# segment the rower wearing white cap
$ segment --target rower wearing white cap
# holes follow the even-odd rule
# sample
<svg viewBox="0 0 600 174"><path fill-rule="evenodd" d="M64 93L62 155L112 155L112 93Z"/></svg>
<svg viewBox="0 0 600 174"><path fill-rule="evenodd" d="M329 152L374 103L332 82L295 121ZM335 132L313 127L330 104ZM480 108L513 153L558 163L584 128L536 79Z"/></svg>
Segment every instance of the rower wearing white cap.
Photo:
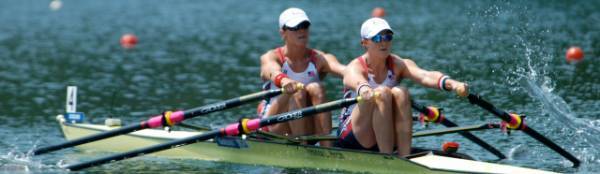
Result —
<svg viewBox="0 0 600 174"><path fill-rule="evenodd" d="M360 103L343 109L340 118L340 130L338 131L340 138L336 143L337 146L348 148L377 150L382 153L392 153L396 146L399 156L404 156L410 153L412 138L412 122L410 96L407 87L396 85L403 79L408 78L426 87L435 88L445 91L454 91L460 96L468 96L468 87L465 83L450 79L449 77L437 71L429 71L419 68L412 60L403 58L391 53L392 40L394 32L386 21L380 18L372 18L365 21L361 27L361 45L367 50L364 54L350 62L344 72L343 81L345 86L350 89L344 97L353 97L359 95L369 102ZM376 93L380 93L376 98L372 95Z"/></svg>
<svg viewBox="0 0 600 174"><path fill-rule="evenodd" d="M279 18L279 32L284 42L283 46L268 51L261 56L261 75L262 79L269 81L268 88L277 88L281 87L285 88L285 93L277 97L264 101L264 107L259 108L261 118L280 113L326 102L325 95L325 89L320 82L328 72L339 76L343 73L344 65L341 65L333 55L325 53L319 50L308 48L310 20L304 11L298 8L289 8L282 12ZM296 136L301 135L316 134L325 135L330 133L331 129L331 113L325 112L312 117L305 118L287 123L282 123L268 127L268 131L281 134ZM298 83L304 84L304 89L294 89ZM331 142L321 142L321 145L327 146L331 146Z"/></svg>

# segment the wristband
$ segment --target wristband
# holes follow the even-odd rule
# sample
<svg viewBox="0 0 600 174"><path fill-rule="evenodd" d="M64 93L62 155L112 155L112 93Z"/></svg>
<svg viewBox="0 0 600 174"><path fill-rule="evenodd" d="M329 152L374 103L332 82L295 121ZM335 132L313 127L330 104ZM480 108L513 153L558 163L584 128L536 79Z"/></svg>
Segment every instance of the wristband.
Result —
<svg viewBox="0 0 600 174"><path fill-rule="evenodd" d="M451 77L444 75L438 80L438 86L440 90L451 91L451 89L449 90L450 89L446 89L446 80L447 80Z"/></svg>
<svg viewBox="0 0 600 174"><path fill-rule="evenodd" d="M370 87L370 85L366 83L364 83L360 84L357 88L357 92L356 90L357 95L360 95L360 91L362 87Z"/></svg>
<svg viewBox="0 0 600 174"><path fill-rule="evenodd" d="M283 78L288 78L288 76L286 74L282 73L278 74L275 78L274 82L275 86L278 86L276 87L281 88L281 82Z"/></svg>

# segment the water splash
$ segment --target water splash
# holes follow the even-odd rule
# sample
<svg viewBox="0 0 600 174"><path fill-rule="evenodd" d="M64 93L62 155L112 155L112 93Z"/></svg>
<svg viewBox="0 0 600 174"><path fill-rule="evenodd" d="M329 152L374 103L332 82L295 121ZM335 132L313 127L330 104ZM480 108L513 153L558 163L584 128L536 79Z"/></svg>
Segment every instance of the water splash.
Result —
<svg viewBox="0 0 600 174"><path fill-rule="evenodd" d="M525 157L528 155L525 155L529 152L527 146L523 145L524 144L520 144L510 149L507 155L507 160L517 160L526 159Z"/></svg>
<svg viewBox="0 0 600 174"><path fill-rule="evenodd" d="M574 131L573 136L568 136L573 144L576 148L571 148L571 151L575 152L580 159L585 163L600 163L596 156L600 151L595 148L600 143L600 139L596 136L600 134L600 127L595 123L600 121L600 120L591 120L584 118L578 118L565 101L559 96L552 93L552 89L543 85L538 85L531 79L524 80L527 90L531 96L539 100L542 104L543 108L543 112L547 113L547 114L562 125L561 132L569 132Z"/></svg>
<svg viewBox="0 0 600 174"><path fill-rule="evenodd" d="M511 85L515 85L520 82L519 88L523 88L532 98L537 100L541 103L540 112L543 115L548 115L553 120L561 124L559 127L560 137L565 137L567 142L572 142L564 146L566 150L571 152L586 164L596 164L600 163L596 156L600 151L594 148L596 145L600 144L600 140L597 136L600 132L599 120L593 120L577 117L575 112L573 112L568 103L563 98L558 95L553 93L556 87L556 84L551 77L548 76L548 64L553 56L545 55L539 48L520 37L522 45L525 49L525 57L528 63L523 67L519 67L513 72L516 76L512 81ZM582 166L583 171L596 171L592 165ZM566 167L571 164L565 160L561 161ZM543 60L535 60L538 56Z"/></svg>
<svg viewBox="0 0 600 174"><path fill-rule="evenodd" d="M11 150L6 154L0 156L0 173L25 173L38 172L45 168L51 167L44 165L41 161L32 159L32 153L22 153L15 150Z"/></svg>

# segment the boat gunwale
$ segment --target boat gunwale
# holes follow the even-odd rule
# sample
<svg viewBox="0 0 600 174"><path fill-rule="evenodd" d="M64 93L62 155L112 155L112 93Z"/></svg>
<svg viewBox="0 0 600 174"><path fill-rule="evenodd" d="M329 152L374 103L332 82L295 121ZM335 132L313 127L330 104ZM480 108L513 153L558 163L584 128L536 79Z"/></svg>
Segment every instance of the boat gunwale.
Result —
<svg viewBox="0 0 600 174"><path fill-rule="evenodd" d="M387 159L397 160L401 160L409 163L413 165L416 165L430 171L435 172L465 173L489 174L485 172L468 172L449 169L445 169L433 168L410 160L410 159L426 155L430 153L434 153L434 151L428 151L416 153L409 156L410 158L399 157L394 155L384 154L372 151L334 147L325 147L309 145L298 144L284 143L265 140L261 140L254 138L248 138L244 141L250 141L254 142L281 145L290 145L305 148L324 150L329 150L342 152L359 153L367 155L374 155L381 156ZM59 121L59 124L66 126L68 126L85 129L97 131L106 131L110 129L104 129L92 127L90 126L104 126L108 128L108 126L98 124L86 123L70 123L63 121ZM134 133L140 131L136 131L125 135L132 136L140 138L145 138L157 140L166 140L170 141L175 140L170 138L152 137L134 134ZM212 138L210 140L199 142L200 143L204 142L207 143L215 143ZM234 162L220 161L215 162L222 162L234 164L239 164ZM278 166L284 168L304 168L302 167L290 167ZM220 146L218 147L231 148L236 148L234 147ZM337 169L331 171L337 171L341 170L348 171L343 169ZM147 130L161 131L157 129L149 129ZM61 130L64 136L66 135L62 128ZM191 132L189 131L181 131L184 132ZM268 164L263 166L269 166ZM254 164L257 165L262 165L260 164Z"/></svg>

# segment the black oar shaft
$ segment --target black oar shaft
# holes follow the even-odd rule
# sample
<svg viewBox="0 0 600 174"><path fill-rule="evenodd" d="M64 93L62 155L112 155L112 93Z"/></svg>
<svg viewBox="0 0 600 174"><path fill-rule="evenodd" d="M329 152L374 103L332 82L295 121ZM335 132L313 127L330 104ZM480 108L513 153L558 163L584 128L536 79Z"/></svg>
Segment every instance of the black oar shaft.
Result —
<svg viewBox="0 0 600 174"><path fill-rule="evenodd" d="M496 129L500 127L500 125L496 124L487 123L485 124L469 126L454 127L442 129L417 132L413 133L413 137L414 137L435 136L453 133L460 133L470 131L474 131L492 129Z"/></svg>
<svg viewBox="0 0 600 174"><path fill-rule="evenodd" d="M497 149L481 139L469 132L459 132L459 134L473 142L477 144L481 147L485 149L491 153L495 155L500 159L506 159L506 156L501 152ZM454 127L458 126L458 125L451 121L446 118L446 119L443 120L441 124L448 127Z"/></svg>
<svg viewBox="0 0 600 174"><path fill-rule="evenodd" d="M96 141L115 136L125 134L143 129L150 128L158 126L162 126L159 119L159 124L151 124L152 121L156 121L151 119L152 120L144 121L138 124L134 124L104 132L93 135L88 136L65 142L60 144L43 147L34 150L33 153L34 155L38 155L54 151L79 145L91 142ZM183 111L183 117L182 121L186 119L193 118L202 115L231 108L247 103L255 101L262 99L269 98L278 95L282 93L282 89L275 89L273 90L264 91L239 97L216 103L195 108ZM177 125L177 122L173 123ZM154 116L157 117L161 116Z"/></svg>
<svg viewBox="0 0 600 174"><path fill-rule="evenodd" d="M494 147L476 136L469 132L460 132L459 134L464 137L471 141L495 155L500 159L505 159L506 157L504 154ZM424 114L428 114L429 113L429 109L428 109L424 106L417 103L413 101L410 102L413 104L411 104L413 108L420 112ZM457 124L451 121L447 118L444 118L441 122L441 124L447 127L454 127L458 126Z"/></svg>
<svg viewBox="0 0 600 174"><path fill-rule="evenodd" d="M194 143L200 141L210 139L220 134L220 130L213 130L206 133L199 135L189 137L176 140L139 149L119 154L116 154L86 162L72 165L65 166L64 168L68 169L72 171L76 171L87 168L104 164L114 161L118 161L143 155L151 153L169 149Z"/></svg>
<svg viewBox="0 0 600 174"><path fill-rule="evenodd" d="M142 126L139 124L133 124L135 125L130 125L123 127L122 127L109 131L80 138L62 143L60 144L43 147L36 149L33 151L33 155L38 155L62 149L79 145L111 137L118 135L124 134L142 129Z"/></svg>
<svg viewBox="0 0 600 174"><path fill-rule="evenodd" d="M151 153L178 147L183 146L197 142L204 141L218 136L233 135L237 135L242 132L236 131L240 123L235 123L220 129L207 132L203 134L176 140L161 144L155 145L140 149L119 154L112 155L87 162L65 166L64 168L75 171L116 161L118 161ZM343 99L323 104L305 108L295 111L275 115L262 119L254 119L247 122L248 124L253 123L257 123L260 125L243 125L251 128L251 132L261 127L298 119L310 116L312 116L317 113L329 111L357 103L361 99L357 98L353 98L351 99ZM231 128L237 128L235 129L229 129Z"/></svg>
<svg viewBox="0 0 600 174"><path fill-rule="evenodd" d="M524 132L553 150L569 160L574 164L573 167L578 167L580 164L580 160L575 157L571 154L544 136L539 133L531 127L527 126L523 131ZM498 117L507 122L511 122L511 116L506 112L497 108L490 103L483 99L479 96L474 94L469 94L468 98L471 104L475 104L490 112L494 115Z"/></svg>
<svg viewBox="0 0 600 174"><path fill-rule="evenodd" d="M273 90L269 90L243 96L212 104L191 109L185 111L184 115L184 119L194 118L195 117L222 110L239 106L243 104L255 101L262 99L270 98L278 95L282 93L282 89L275 89Z"/></svg>

